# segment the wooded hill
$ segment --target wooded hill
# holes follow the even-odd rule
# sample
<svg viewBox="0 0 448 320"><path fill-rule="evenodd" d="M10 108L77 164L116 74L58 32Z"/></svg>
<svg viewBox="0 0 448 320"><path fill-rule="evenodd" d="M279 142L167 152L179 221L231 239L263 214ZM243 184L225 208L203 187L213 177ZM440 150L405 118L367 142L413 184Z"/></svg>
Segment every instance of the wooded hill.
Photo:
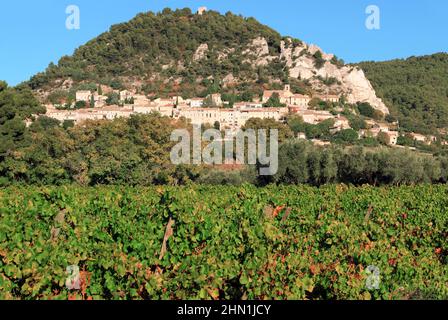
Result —
<svg viewBox="0 0 448 320"><path fill-rule="evenodd" d="M239 100L242 96L249 98L260 94L264 88L280 89L283 83L290 82L295 93L308 93L312 89L308 82L290 78L286 62L280 58L282 35L252 18L247 18L229 13L223 15L212 10L199 15L187 8L177 10L165 9L159 13L141 13L128 22L114 25L109 30L77 49L72 56L63 56L57 65L51 63L47 69L31 78L25 85L36 91L59 93L65 98L69 89L72 97L76 89L96 89L99 83L118 89L133 87L145 93L161 96L178 94L187 97L203 97L211 93L220 92L226 94L229 100ZM382 62L365 62L358 64L365 72L379 97L383 99L393 117L398 119L403 130L427 134L438 134L438 128L448 127L448 53L439 53L434 55ZM267 40L269 56L279 56L265 65L254 65L245 52L253 40L260 37ZM203 53L207 59L195 59L198 49L205 44L209 47ZM302 41L294 39L287 44L298 47ZM232 74L231 84L224 86L223 80ZM320 59L318 55L312 57L318 67ZM342 61L335 58L334 63L341 66ZM229 97L236 94L240 97Z"/></svg>
<svg viewBox="0 0 448 320"><path fill-rule="evenodd" d="M411 131L426 133L434 133L437 128L444 128L448 126L448 53L439 53L433 55L417 57L412 57L405 60L401 59L384 62L366 62L358 64L365 72L367 77L373 85L378 96L384 100L392 115L399 119L401 127Z"/></svg>
<svg viewBox="0 0 448 320"><path fill-rule="evenodd" d="M242 88L246 83L253 84L257 81L266 81L271 76L275 78L287 78L287 71L281 61L272 61L269 65L254 69L248 61L244 61L243 52L254 38L261 37L267 39L270 53L278 55L282 38L279 33L251 18L246 18L229 13L222 15L217 12L209 11L201 15L192 13L190 9L175 10L166 9L159 13L141 13L128 22L112 26L109 31L104 33L77 49L72 56L63 56L57 65L51 63L45 72L40 73L31 78L27 84L33 89L53 89L61 84L63 80L70 79L75 83L85 82L102 83L118 89L137 83L141 84L145 92L157 92L161 94L173 92L191 96L202 94L204 90L217 91L220 81L229 74L243 81ZM208 44L207 58L199 61L193 58L200 45Z"/></svg>

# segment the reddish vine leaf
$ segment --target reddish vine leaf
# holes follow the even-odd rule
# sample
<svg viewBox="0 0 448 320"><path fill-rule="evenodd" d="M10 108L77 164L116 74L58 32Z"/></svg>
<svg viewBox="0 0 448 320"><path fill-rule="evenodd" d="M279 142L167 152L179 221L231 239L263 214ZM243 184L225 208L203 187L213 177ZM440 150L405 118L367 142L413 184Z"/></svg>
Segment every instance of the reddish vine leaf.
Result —
<svg viewBox="0 0 448 320"><path fill-rule="evenodd" d="M274 210L273 215L273 217L277 217L281 211L286 207L284 206L279 206Z"/></svg>

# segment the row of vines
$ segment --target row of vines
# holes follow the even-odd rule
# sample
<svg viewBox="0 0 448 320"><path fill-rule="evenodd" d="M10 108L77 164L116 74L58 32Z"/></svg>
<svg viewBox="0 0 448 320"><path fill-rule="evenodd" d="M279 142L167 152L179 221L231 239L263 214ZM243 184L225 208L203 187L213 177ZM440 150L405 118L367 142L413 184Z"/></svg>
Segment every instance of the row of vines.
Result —
<svg viewBox="0 0 448 320"><path fill-rule="evenodd" d="M336 185L317 188L302 186L270 186L262 188L247 185L241 187L207 186L131 188L127 187L11 187L0 191L0 299L288 299L448 299L448 186L387 187L381 188ZM72 278L80 283L71 287L67 280ZM79 275L68 274L74 267L79 269ZM368 285L372 276L376 277L376 286Z"/></svg>

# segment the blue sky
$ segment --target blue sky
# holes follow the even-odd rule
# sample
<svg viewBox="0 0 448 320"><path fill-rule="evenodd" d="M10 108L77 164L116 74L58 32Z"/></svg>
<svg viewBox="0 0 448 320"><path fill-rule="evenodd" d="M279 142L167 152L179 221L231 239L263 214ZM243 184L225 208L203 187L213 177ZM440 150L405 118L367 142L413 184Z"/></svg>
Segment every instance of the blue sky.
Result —
<svg viewBox="0 0 448 320"><path fill-rule="evenodd" d="M6 80L10 85L14 85L45 69L49 62L57 62L61 56L73 53L74 49L108 29L113 24L127 21L140 12L149 11L159 11L166 7L175 8L189 7L195 10L201 5L224 13L229 11L246 16L251 16L279 31L283 35L290 35L310 43L318 44L324 51L334 53L348 62L356 62L366 60L384 60L448 51L448 1L444 0L305 0L117 0L2 0L0 7L0 79ZM364 26L367 16L365 12L367 5L376 5L380 8L381 26L380 30L369 30ZM67 16L65 12L67 5L77 5L80 9L80 30L67 30L65 26Z"/></svg>

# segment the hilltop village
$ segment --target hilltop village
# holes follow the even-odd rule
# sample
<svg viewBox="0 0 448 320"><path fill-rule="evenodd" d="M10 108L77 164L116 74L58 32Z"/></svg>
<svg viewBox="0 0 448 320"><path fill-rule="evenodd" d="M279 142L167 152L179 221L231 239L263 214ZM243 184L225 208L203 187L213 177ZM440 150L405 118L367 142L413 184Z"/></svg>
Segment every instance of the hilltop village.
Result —
<svg viewBox="0 0 448 320"><path fill-rule="evenodd" d="M309 45L299 40L286 37L275 39L277 47L268 44L274 41L262 27L258 32L252 35L252 41L241 43L240 38L236 36L230 47L212 45L202 39L194 44L186 56L165 60L160 69L154 67L158 62L147 67L153 71L149 83L163 82L163 91L156 86L144 88L144 82L135 74L131 77L124 77L124 82L108 81L98 86L98 79L75 84L72 79L65 79L62 74L56 77L52 87L58 89L51 92L40 90L42 101L46 101L47 116L61 121L76 124L86 120L109 120L129 117L134 114L149 114L155 112L174 119L185 119L196 125L207 125L224 130L236 131L245 126L249 119L270 119L287 124L291 118L299 118L304 125L293 130L299 139L308 139L319 145L326 145L336 134L349 144L359 139L368 140L391 146L423 147L448 144L445 133L439 131L440 137L415 133L416 127L409 127L409 122L403 121L401 128L397 118L390 116L389 109L378 96L362 70L356 66L346 65L333 54L326 54L317 45ZM242 66L258 76L254 79L263 84L257 88L255 97L248 91L250 97L242 95L235 98L235 93L220 89L228 89L233 85L248 80L237 73ZM191 25L203 21L199 16L215 21L224 19L221 24L226 25L228 19L209 11L204 7L200 7L195 15L188 11L185 18ZM207 77L211 72L201 64L237 65L217 75ZM184 74L195 75L194 83L201 88L193 93ZM91 71L76 69L86 61L82 60L70 70L68 74L83 74ZM210 78L214 79L221 79L222 87L210 89ZM41 75L35 79L35 87L50 80ZM110 62L99 57L91 66L100 62L103 67ZM321 134L310 133L309 126L317 126ZM48 95L58 92L62 95L55 99L48 99ZM291 81L279 79L282 74ZM160 97L154 93L160 91L164 92ZM167 39L171 46L173 39ZM170 15L170 11L165 11L165 15ZM121 67L115 64L114 70ZM214 35L207 34L208 39Z"/></svg>
<svg viewBox="0 0 448 320"><path fill-rule="evenodd" d="M299 39L284 36L251 18L202 10L196 14L188 9L143 13L126 23L113 26L109 30L76 49L72 56L64 56L28 81L12 88L0 80L1 164L0 181L1 185L16 184L62 185L78 183L82 186L113 185L146 186L203 184L222 185L310 184L315 187L332 183L382 185L430 183L446 183L448 179L448 118L444 106L446 83L442 77L431 78L446 67L442 56L406 61L394 61L392 70L388 64L367 64L365 69L358 64L347 64L341 59ZM199 165L177 165L172 156L177 149L175 133L191 129L191 124L200 125L203 136L193 135L190 151L212 152L217 160L220 155L204 145L212 139L223 147L238 145L231 133L253 129L278 129L278 173L265 178L259 170L264 164L260 161L255 166L229 163L210 165L204 161ZM221 129L220 135L215 131L210 139L206 129ZM429 98L437 92L443 92L436 99ZM425 77L417 81L423 69ZM364 72L373 74L370 81ZM402 83L409 85L401 92Z"/></svg>
<svg viewBox="0 0 448 320"><path fill-rule="evenodd" d="M280 122L285 122L288 116L295 115L300 116L304 123L315 125L332 118L334 124L331 129L333 133L352 128L350 122L342 113L341 107L335 111L317 110L310 107L312 100L336 104L343 98L338 95L319 95L311 96L293 93L289 85L285 85L284 90L265 90L261 99L260 98L245 102L237 102L232 105L222 100L221 94L211 94L204 98L183 99L180 95L167 98L158 98L151 100L147 96L126 90L119 91L115 90L110 91L118 97L118 104L108 104L108 96L86 90L76 91L76 100L70 108L52 104L46 105L47 111L45 115L63 122L69 121L77 124L86 120L111 120L122 117L129 117L134 114L149 114L155 112L174 119L188 119L193 125L209 125L224 130L236 131L245 125L250 118L267 119L273 119ZM367 128L358 130L358 137L377 137L381 134L387 138L387 143L392 146L396 146L399 135L397 123L390 123L370 119L366 121ZM434 142L435 138L417 134L410 134L415 141L429 144ZM276 101L282 105L281 107L268 107L270 100ZM322 145L329 144L329 142L313 139L315 144ZM304 132L298 133L297 138L302 139L307 138Z"/></svg>

